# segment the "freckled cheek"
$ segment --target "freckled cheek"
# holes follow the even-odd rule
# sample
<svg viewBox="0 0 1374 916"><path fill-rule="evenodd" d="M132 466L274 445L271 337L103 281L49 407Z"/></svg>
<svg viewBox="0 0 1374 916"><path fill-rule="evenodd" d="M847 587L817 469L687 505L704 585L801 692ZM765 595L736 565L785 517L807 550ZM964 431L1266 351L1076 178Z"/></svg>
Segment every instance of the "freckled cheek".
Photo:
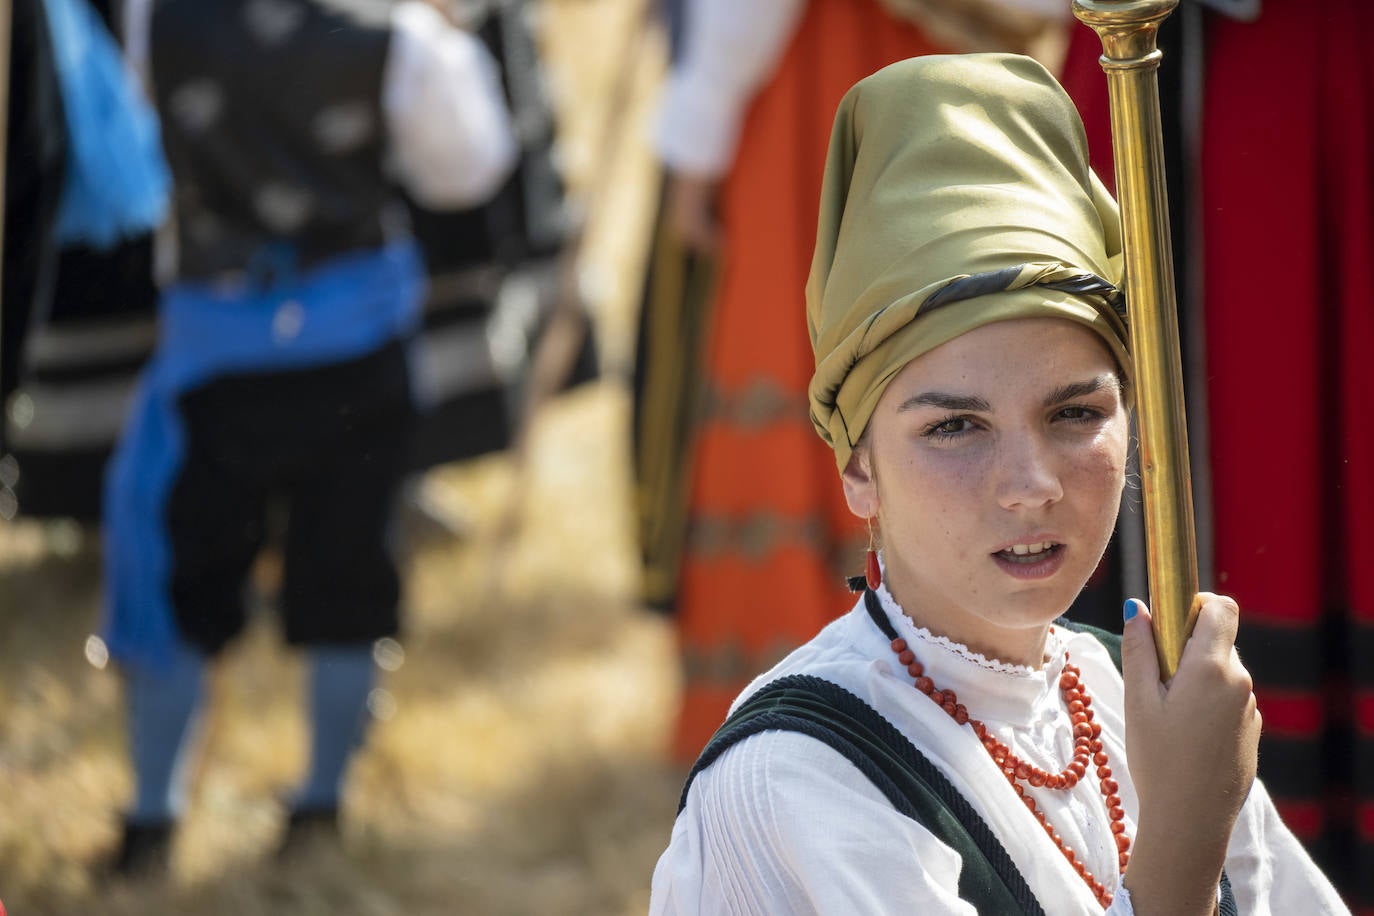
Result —
<svg viewBox="0 0 1374 916"><path fill-rule="evenodd" d="M1125 477L1124 445L1113 441L1102 441L1080 454L1072 461L1069 471L1070 478L1068 482L1073 490L1108 502L1115 509L1116 499L1124 485Z"/></svg>
<svg viewBox="0 0 1374 916"><path fill-rule="evenodd" d="M937 455L929 460L913 460L905 468L904 480L908 486L902 510L907 517L906 522L918 540L934 539L939 542L928 547L932 553L948 557L963 556L971 539L968 529L986 500L987 470L983 463L963 456Z"/></svg>
<svg viewBox="0 0 1374 916"><path fill-rule="evenodd" d="M966 510L982 491L986 477L985 463L960 455L935 454L911 460L904 467L903 477L914 500L931 512L957 511L961 507Z"/></svg>

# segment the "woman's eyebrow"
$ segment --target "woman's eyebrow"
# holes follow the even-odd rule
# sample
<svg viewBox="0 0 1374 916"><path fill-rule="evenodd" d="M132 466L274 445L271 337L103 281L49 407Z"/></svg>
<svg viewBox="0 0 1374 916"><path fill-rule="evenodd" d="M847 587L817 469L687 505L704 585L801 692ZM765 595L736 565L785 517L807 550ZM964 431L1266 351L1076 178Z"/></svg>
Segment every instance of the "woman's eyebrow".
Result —
<svg viewBox="0 0 1374 916"><path fill-rule="evenodd" d="M976 396L951 394L937 391L918 394L904 401L898 408L898 412L906 411L922 406L928 406L957 411L990 412L992 407L986 399Z"/></svg>
<svg viewBox="0 0 1374 916"><path fill-rule="evenodd" d="M986 399L978 396L955 394L937 391L930 391L916 395L903 402L898 408L898 413L924 406L934 407L951 411L992 412L992 407ZM1090 379L1066 384L1050 392L1044 400L1045 406L1050 406L1105 390L1120 390L1120 383L1116 376L1109 372Z"/></svg>
<svg viewBox="0 0 1374 916"><path fill-rule="evenodd" d="M1044 406L1049 407L1070 400L1110 389L1120 392L1120 381L1114 374L1105 373L1092 379L1067 384L1052 391L1044 400Z"/></svg>

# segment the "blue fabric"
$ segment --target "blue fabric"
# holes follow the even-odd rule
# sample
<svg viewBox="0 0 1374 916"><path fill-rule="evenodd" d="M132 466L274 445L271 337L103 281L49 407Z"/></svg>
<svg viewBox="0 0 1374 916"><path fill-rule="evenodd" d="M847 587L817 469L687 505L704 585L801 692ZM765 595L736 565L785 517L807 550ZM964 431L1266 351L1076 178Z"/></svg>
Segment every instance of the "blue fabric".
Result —
<svg viewBox="0 0 1374 916"><path fill-rule="evenodd" d="M310 769L293 802L293 809L301 811L325 811L338 809L344 771L352 751L362 743L367 717L367 700L373 685L375 669L370 646L321 646L309 652L311 746Z"/></svg>
<svg viewBox="0 0 1374 916"><path fill-rule="evenodd" d="M418 327L426 279L417 246L408 240L383 249L339 257L295 278L287 277L268 287L227 290L202 284L178 284L165 291L159 308L159 345L139 381L121 439L106 471L103 499L106 594L102 632L112 656L127 664L144 664L165 670L179 641L170 604L171 552L165 524L166 505L183 459L184 435L176 403L182 394L223 374L308 368L363 356L389 341L411 335Z"/></svg>
<svg viewBox="0 0 1374 916"><path fill-rule="evenodd" d="M151 230L161 222L167 211L170 177L161 148L158 121L136 85L114 40L87 0L45 0L69 140L67 170L55 230L59 243L79 242L106 249L122 238Z"/></svg>
<svg viewBox="0 0 1374 916"><path fill-rule="evenodd" d="M125 818L130 824L151 825L167 823L175 819L183 805L184 782L183 775L188 732L193 716L200 707L204 691L204 658L188 646L177 646L165 670L155 671L136 666L127 673L126 700L128 708L130 752L135 778L135 798Z"/></svg>

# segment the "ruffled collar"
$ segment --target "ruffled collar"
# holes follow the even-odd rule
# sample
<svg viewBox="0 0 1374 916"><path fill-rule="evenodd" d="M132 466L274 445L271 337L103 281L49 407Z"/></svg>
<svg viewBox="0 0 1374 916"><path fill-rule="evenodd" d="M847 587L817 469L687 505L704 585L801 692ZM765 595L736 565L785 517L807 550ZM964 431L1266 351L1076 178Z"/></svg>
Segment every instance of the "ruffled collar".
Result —
<svg viewBox="0 0 1374 916"><path fill-rule="evenodd" d="M1046 643L1047 662L1040 670L989 658L960 643L916 625L905 613L883 584L875 591L882 608L898 635L904 638L938 689L954 691L973 717L989 722L1002 722L1014 725L1028 722L1049 704L1057 705L1058 682L1065 660L1063 635L1053 626ZM910 676L897 663L894 656L891 661L902 679Z"/></svg>

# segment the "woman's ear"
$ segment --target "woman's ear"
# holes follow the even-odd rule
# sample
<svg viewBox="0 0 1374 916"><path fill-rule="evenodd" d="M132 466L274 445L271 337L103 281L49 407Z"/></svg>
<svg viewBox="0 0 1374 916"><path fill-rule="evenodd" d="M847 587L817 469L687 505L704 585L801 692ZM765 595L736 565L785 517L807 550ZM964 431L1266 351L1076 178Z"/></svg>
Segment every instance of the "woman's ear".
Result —
<svg viewBox="0 0 1374 916"><path fill-rule="evenodd" d="M861 441L853 450L841 476L845 498L851 513L863 520L878 516L879 501L875 474L872 463L871 449L867 441Z"/></svg>

